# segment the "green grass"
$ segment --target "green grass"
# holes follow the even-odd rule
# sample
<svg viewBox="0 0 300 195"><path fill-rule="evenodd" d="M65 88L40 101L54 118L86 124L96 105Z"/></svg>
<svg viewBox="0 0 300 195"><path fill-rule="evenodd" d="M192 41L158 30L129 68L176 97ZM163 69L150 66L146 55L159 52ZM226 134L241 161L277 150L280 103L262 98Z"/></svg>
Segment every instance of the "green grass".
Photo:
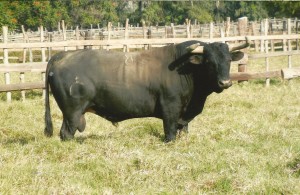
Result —
<svg viewBox="0 0 300 195"><path fill-rule="evenodd" d="M289 81L272 80L270 87L266 88L263 81L252 81L247 83L237 84L220 94L212 94L208 99L203 113L190 123L190 131L188 135L183 135L174 142L167 144L163 143L163 130L161 121L153 118L135 119L122 122L116 127L103 119L92 114L87 114L87 127L85 132L81 133L77 132L74 141L61 142L58 135L62 118L61 113L52 97L51 100L52 117L54 122L55 134L51 139L43 136L44 122L44 103L39 96L35 96L36 91L23 102L15 100L10 104L5 102L4 93L1 94L0 109L0 194L158 194L299 194L300 187L300 78Z"/></svg>

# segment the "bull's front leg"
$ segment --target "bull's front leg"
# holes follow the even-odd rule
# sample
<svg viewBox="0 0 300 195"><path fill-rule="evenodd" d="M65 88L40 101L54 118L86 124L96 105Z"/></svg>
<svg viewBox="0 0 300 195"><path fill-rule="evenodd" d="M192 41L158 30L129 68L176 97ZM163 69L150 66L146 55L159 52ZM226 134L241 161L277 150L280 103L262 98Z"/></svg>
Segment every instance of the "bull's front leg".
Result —
<svg viewBox="0 0 300 195"><path fill-rule="evenodd" d="M165 142L169 142L176 139L177 132L178 128L178 121L181 109L181 105L179 101L174 101L174 98L172 102L171 102L167 100L161 102L163 102L162 105L161 103L163 124L165 136Z"/></svg>
<svg viewBox="0 0 300 195"><path fill-rule="evenodd" d="M169 142L176 139L177 131L177 125L176 120L168 119L163 119L163 123L165 138L165 142Z"/></svg>

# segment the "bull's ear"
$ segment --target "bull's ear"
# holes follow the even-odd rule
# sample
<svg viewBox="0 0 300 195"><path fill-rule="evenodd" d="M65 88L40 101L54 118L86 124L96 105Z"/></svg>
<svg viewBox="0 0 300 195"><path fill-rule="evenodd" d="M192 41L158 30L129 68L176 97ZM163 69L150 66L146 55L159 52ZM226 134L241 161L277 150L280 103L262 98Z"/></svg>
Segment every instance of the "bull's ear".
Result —
<svg viewBox="0 0 300 195"><path fill-rule="evenodd" d="M238 52L233 52L231 53L231 57L232 61L237 61L241 60L244 56L244 53L240 51L236 51Z"/></svg>
<svg viewBox="0 0 300 195"><path fill-rule="evenodd" d="M201 55L194 55L189 58L189 62L193 64L201 64L203 61L203 56Z"/></svg>

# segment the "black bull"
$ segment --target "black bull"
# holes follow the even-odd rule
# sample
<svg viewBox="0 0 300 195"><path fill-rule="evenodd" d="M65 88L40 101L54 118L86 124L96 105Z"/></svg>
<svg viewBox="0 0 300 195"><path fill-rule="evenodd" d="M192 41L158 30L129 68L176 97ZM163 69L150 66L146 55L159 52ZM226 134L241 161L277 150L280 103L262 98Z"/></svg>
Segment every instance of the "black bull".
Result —
<svg viewBox="0 0 300 195"><path fill-rule="evenodd" d="M63 115L63 121L60 133L61 140L72 139L77 129L81 132L85 129L86 122L84 116L85 112L92 112L114 123L131 118L154 117L162 119L166 141L175 140L177 131L182 130L187 131L188 123L197 115L202 112L207 96L213 92L219 93L232 85L229 76L230 64L231 60L240 60L243 56L243 52L230 52L248 47L248 42L232 49L225 43L205 43L197 41L188 41L175 45L171 45L147 51L127 53L92 50L82 50L63 52L59 53L52 57L47 66L46 77L46 102L45 120L46 124L45 135L52 136L53 132L49 102L49 84L53 95Z"/></svg>

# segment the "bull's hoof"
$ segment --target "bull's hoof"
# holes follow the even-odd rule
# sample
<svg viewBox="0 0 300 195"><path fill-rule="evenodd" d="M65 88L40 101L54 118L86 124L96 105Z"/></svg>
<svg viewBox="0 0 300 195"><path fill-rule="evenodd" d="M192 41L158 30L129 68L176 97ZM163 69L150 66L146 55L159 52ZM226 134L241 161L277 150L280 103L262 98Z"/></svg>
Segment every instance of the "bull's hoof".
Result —
<svg viewBox="0 0 300 195"><path fill-rule="evenodd" d="M44 135L47 137L52 137L53 135L53 131L50 131L46 129L44 129Z"/></svg>
<svg viewBox="0 0 300 195"><path fill-rule="evenodd" d="M73 135L69 133L64 132L60 132L60 137L62 141L66 141L74 139L74 135Z"/></svg>
<svg viewBox="0 0 300 195"><path fill-rule="evenodd" d="M176 136L166 136L164 140L165 143L170 143L168 142L175 141L176 140Z"/></svg>

